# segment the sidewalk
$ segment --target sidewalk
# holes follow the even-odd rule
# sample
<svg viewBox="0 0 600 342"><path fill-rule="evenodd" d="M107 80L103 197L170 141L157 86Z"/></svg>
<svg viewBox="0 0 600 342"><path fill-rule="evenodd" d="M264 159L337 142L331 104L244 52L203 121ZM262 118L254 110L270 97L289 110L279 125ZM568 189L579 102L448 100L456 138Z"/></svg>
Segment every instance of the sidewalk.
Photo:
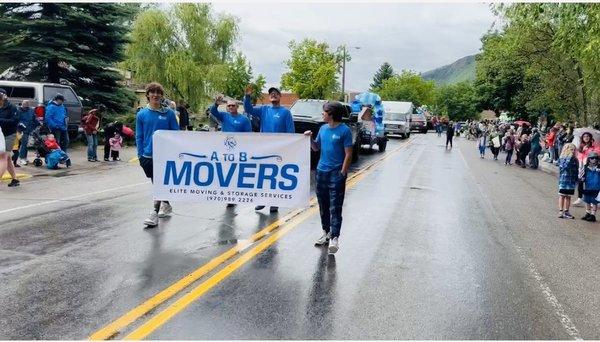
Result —
<svg viewBox="0 0 600 342"><path fill-rule="evenodd" d="M558 176L559 171L558 166L548 162L545 162L540 159L539 164L539 169L545 172L555 176Z"/></svg>
<svg viewBox="0 0 600 342"><path fill-rule="evenodd" d="M71 167L67 168L63 165L60 165L58 170L47 169L45 164L39 167L34 166L32 162L35 158L35 152L30 150L28 154L29 165L16 168L17 178L21 180L26 180L31 178L48 177L61 177L80 174L100 170L107 170L118 166L122 166L131 163L137 163L137 152L135 146L125 146L120 152L120 157L121 161L115 162L112 161L108 162L103 161L103 146L99 146L97 154L100 160L99 162L89 162L87 159L87 146L80 144L74 144L67 150L72 163ZM7 182L11 179L7 173L0 178L2 182Z"/></svg>

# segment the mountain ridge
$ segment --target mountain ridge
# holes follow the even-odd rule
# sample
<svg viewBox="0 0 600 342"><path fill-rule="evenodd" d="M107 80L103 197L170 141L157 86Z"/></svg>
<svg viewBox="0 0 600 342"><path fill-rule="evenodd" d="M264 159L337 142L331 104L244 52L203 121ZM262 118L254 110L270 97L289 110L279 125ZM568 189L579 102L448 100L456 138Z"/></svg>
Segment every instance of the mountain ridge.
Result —
<svg viewBox="0 0 600 342"><path fill-rule="evenodd" d="M463 57L450 64L439 67L422 73L421 76L426 80L432 80L437 84L442 85L458 83L464 81L471 81L475 79L475 72L476 58L477 54L476 54Z"/></svg>

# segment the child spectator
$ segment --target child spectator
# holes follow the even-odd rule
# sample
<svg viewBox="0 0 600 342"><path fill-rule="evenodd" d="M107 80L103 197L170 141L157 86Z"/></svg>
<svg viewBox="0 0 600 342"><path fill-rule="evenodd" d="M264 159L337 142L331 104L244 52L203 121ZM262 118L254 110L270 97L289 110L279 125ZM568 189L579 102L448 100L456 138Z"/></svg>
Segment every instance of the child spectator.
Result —
<svg viewBox="0 0 600 342"><path fill-rule="evenodd" d="M588 154L587 160L584 168L580 173L580 177L583 182L583 200L586 204L586 215L581 219L592 222L597 221L595 216L598 202L596 199L600 190L600 170L598 167L598 153L593 151Z"/></svg>
<svg viewBox="0 0 600 342"><path fill-rule="evenodd" d="M111 157L113 161L120 161L119 155L119 151L122 149L123 141L122 137L121 136L118 132L114 132L114 137L110 138L111 156Z"/></svg>
<svg viewBox="0 0 600 342"><path fill-rule="evenodd" d="M66 167L71 167L71 162L69 156L62 150L58 143L53 134L48 134L44 142L45 147L50 151L46 157L46 167L49 169L58 169L58 164L62 163L66 164Z"/></svg>
<svg viewBox="0 0 600 342"><path fill-rule="evenodd" d="M579 165L578 161L575 155L576 146L571 143L567 143L562 149L558 163L559 167L559 218L574 219L574 216L570 214L569 210L571 201L571 196L574 195L577 185Z"/></svg>

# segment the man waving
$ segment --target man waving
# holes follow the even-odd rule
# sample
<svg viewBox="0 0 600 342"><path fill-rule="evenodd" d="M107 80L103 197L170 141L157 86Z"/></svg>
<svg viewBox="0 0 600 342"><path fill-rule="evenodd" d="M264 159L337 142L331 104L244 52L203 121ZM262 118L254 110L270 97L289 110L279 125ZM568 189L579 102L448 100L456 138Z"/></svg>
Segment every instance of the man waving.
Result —
<svg viewBox="0 0 600 342"><path fill-rule="evenodd" d="M244 98L244 110L246 114L260 118L260 131L263 133L295 133L294 122L290 111L286 108L280 105L281 93L279 89L272 87L268 90L269 98L272 105L253 106L251 100L251 96L253 89L251 85L246 87L246 94ZM255 206L255 210L260 210L264 208L264 205ZM278 211L278 207L270 207L270 211L274 212Z"/></svg>

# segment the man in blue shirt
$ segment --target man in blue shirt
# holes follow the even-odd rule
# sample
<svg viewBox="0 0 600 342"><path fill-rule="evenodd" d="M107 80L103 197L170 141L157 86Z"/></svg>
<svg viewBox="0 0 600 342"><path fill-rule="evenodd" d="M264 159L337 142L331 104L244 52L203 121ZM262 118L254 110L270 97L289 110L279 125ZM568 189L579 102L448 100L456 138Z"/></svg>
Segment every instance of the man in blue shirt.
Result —
<svg viewBox="0 0 600 342"><path fill-rule="evenodd" d="M219 95L215 98L215 103L210 107L210 115L222 125L222 132L252 132L252 128L250 120L244 115L238 114L238 103L234 100L227 100L227 112L222 112L218 111L218 105L223 102L223 97ZM226 207L230 208L236 205L233 203L228 203Z"/></svg>
<svg viewBox="0 0 600 342"><path fill-rule="evenodd" d="M179 130L179 125L176 119L176 115L174 111L167 107L163 107L161 103L164 95L164 88L160 84L152 82L146 86L146 97L149 102L147 106L139 111L136 116L136 138L137 154L139 159L140 165L144 171L145 175L153 181L152 137L155 131L160 130ZM168 201L154 201L154 210L143 223L150 228L158 226L158 217L162 218L167 216L172 212L172 208Z"/></svg>
<svg viewBox="0 0 600 342"><path fill-rule="evenodd" d="M54 136L62 150L66 153L69 142L69 139L67 129L68 113L66 108L64 105L65 97L59 93L55 95L52 101L47 104L45 112L45 120L49 129Z"/></svg>
<svg viewBox="0 0 600 342"><path fill-rule="evenodd" d="M260 128L262 133L295 133L295 129L292 114L288 109L280 105L281 93L279 89L272 87L268 90L269 98L272 105L253 106L251 100L251 96L253 89L251 85L246 87L244 102L244 110L246 114L260 118ZM255 207L255 210L261 210L266 206L260 205ZM270 207L270 211L274 212L278 211L278 207Z"/></svg>
<svg viewBox="0 0 600 342"><path fill-rule="evenodd" d="M252 129L250 121L245 115L240 115L238 112L238 105L235 100L231 100L227 101L227 112L222 112L218 111L218 106L223 100L223 96L216 96L215 103L211 106L210 111L211 116L216 120L222 125L222 132L252 132Z"/></svg>
<svg viewBox="0 0 600 342"><path fill-rule="evenodd" d="M24 166L28 164L27 157L28 152L27 147L30 135L40 124L37 118L31 105L29 100L24 100L18 112L19 116L19 125L22 131L21 144L19 150L19 156L18 165Z"/></svg>
<svg viewBox="0 0 600 342"><path fill-rule="evenodd" d="M345 185L348 171L352 158L353 143L351 129L341 122L346 109L340 102L328 102L323 105L323 120L326 124L322 125L315 140L311 140L311 146L314 151L321 151L316 173L316 193L319 205L323 234L314 244L323 245L329 243L329 254L335 254L339 248L338 238L340 234L342 219L342 209L345 193ZM303 133L308 136L312 136L312 131L309 130Z"/></svg>

